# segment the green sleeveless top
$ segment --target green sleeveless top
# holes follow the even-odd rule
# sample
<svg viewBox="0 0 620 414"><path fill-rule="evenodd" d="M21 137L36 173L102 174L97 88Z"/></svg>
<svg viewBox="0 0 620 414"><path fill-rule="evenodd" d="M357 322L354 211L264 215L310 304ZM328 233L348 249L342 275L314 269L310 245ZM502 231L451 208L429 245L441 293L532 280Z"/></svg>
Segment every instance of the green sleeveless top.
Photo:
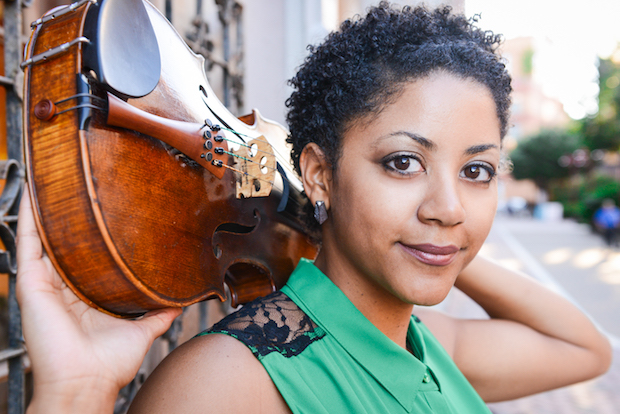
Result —
<svg viewBox="0 0 620 414"><path fill-rule="evenodd" d="M458 369L447 353L430 332L415 316L411 318L407 339L408 351L399 346L378 330L312 262L302 259L286 285L280 291L250 303L201 334L221 333L233 336L248 346L263 365L293 413L395 413L472 414L491 413L485 404Z"/></svg>

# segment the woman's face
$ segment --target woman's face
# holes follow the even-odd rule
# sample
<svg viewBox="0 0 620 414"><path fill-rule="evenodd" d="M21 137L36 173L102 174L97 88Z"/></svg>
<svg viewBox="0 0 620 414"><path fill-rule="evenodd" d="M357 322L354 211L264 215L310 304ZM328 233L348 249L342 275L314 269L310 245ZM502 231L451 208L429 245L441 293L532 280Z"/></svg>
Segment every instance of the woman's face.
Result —
<svg viewBox="0 0 620 414"><path fill-rule="evenodd" d="M344 136L339 164L329 187L329 219L323 227L323 249L317 262L328 263L328 268L347 275L348 283L377 289L407 303L426 305L436 304L445 298L459 273L476 255L490 230L497 204L497 172L500 161L500 125L491 93L484 85L443 72L436 72L427 77L407 84L398 99L387 106L376 118L353 125Z"/></svg>

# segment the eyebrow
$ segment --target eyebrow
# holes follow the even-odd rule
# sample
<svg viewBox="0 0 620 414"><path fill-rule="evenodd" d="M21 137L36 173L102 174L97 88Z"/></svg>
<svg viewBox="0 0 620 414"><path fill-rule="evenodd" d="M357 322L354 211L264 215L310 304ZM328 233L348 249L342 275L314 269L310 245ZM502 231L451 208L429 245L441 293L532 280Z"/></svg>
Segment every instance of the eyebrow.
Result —
<svg viewBox="0 0 620 414"><path fill-rule="evenodd" d="M397 131L383 137L378 140L379 141L386 138L400 135L404 135L412 139L424 147L429 150L433 150L436 148L436 144L432 142L432 141L417 134L406 131Z"/></svg>
<svg viewBox="0 0 620 414"><path fill-rule="evenodd" d="M482 144L480 145L472 146L465 151L466 155L474 155L480 153L481 153L490 149L499 149L498 145L492 144Z"/></svg>
<svg viewBox="0 0 620 414"><path fill-rule="evenodd" d="M403 135L408 137L415 141L427 149L432 151L438 146L432 141L420 135L406 131L396 131L385 136L381 137L375 142L374 146L377 146L380 141L387 138L395 136ZM481 153L486 151L490 149L499 149L498 145L492 144L479 144L471 147L465 150L465 155L473 155Z"/></svg>

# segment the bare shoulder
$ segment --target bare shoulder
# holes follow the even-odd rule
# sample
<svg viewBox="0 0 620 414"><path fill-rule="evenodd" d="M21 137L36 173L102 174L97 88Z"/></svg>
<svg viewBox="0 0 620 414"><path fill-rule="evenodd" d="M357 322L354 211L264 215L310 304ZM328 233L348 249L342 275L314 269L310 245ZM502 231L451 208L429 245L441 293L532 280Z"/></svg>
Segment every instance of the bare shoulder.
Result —
<svg viewBox="0 0 620 414"><path fill-rule="evenodd" d="M290 413L288 407L262 365L245 345L232 337L220 334L212 334L192 339L175 350L162 362L148 379L137 395L129 412L131 414L150 413L185 413L189 412L230 413Z"/></svg>

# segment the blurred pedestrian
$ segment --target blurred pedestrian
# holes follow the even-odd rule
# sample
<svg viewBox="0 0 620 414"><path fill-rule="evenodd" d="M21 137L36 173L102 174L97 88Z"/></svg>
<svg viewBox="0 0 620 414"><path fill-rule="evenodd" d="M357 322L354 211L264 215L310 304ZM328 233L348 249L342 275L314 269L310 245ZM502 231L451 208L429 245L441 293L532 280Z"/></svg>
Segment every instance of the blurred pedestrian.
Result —
<svg viewBox="0 0 620 414"><path fill-rule="evenodd" d="M620 224L620 209L612 199L605 199L602 204L602 205L595 213L593 217L594 225L603 235L605 241L608 246L618 246L618 240L617 235Z"/></svg>

